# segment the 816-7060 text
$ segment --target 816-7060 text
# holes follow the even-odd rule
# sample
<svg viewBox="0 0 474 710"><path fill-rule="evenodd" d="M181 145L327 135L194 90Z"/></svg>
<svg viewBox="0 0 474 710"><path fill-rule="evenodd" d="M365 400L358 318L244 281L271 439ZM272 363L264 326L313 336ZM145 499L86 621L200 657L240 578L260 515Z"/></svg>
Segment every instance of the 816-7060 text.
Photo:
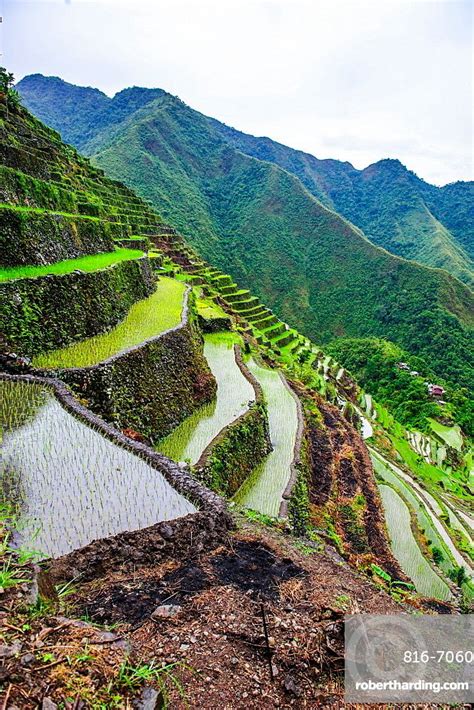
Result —
<svg viewBox="0 0 474 710"><path fill-rule="evenodd" d="M474 652L469 650L459 651L448 650L438 651L434 654L427 651L410 651L408 650L404 652L403 659L404 663L427 663L431 661L434 661L438 663L473 663L474 659Z"/></svg>

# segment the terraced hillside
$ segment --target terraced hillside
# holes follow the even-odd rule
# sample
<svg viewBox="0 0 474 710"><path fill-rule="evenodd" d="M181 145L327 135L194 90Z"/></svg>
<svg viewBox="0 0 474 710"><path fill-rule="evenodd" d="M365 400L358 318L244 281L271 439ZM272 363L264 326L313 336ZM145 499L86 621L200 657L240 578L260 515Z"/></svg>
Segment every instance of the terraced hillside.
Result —
<svg viewBox="0 0 474 710"><path fill-rule="evenodd" d="M474 307L472 291L447 273L394 257L365 239L363 233L333 211L334 203L325 208L298 177L272 162L246 155L233 145L213 123L175 97L161 93L141 103L137 98L144 94L137 88L111 99L62 82L61 89L69 98L63 117L55 101L59 80L38 77L23 84L26 102L36 81L41 81L41 91L35 92L35 109L58 129L70 131L75 116L78 126L87 126L88 144L80 144L110 176L124 180L140 194L148 198L166 219L172 222L209 262L230 272L233 278L266 302L284 320L292 324L310 338L322 344L336 337L386 337L410 352L426 359L436 374L457 386L473 387L472 332ZM103 127L100 119L105 101L114 115L114 122ZM121 107L126 98L130 108L125 119L122 110L112 111L116 101ZM54 103L54 117L49 109Z"/></svg>
<svg viewBox="0 0 474 710"><path fill-rule="evenodd" d="M11 243L1 282L5 339L3 362L12 372L30 372L42 382L56 377L68 384L92 412L132 437L155 444L195 419L203 405L212 407L218 381L217 413L226 390L219 369L230 374L232 362L247 389L239 395L235 383L227 390L225 415L209 412L208 434L199 442L195 459L199 479L226 496L233 495L268 454L273 445L268 423L267 395L239 353L251 344L267 356L293 362L319 363L319 351L305 338L282 322L251 293L238 287L231 278L202 261L177 233L125 187L107 178L21 108L4 113L5 200L4 212L24 214L27 228L14 227L20 236ZM308 475L306 468L298 469L303 436L300 432L293 457L281 464L280 483L275 489L271 509L288 511L296 527L305 527L293 497L297 480ZM200 330L233 329L230 335L209 335L204 348ZM87 240L81 237L81 219L93 224ZM382 523L368 533L384 541ZM124 246L135 247L139 241L142 250L130 250L129 259L124 256ZM385 542L382 556L396 569ZM236 346L235 354L224 345L227 337ZM45 227L58 223L61 236ZM227 348L229 363L218 365ZM295 419L295 431L303 426L301 413L299 425ZM175 457L188 459L187 453Z"/></svg>
<svg viewBox="0 0 474 710"><path fill-rule="evenodd" d="M203 694L216 696L219 683L202 676L203 660L192 640L201 634L204 650L218 615L226 641L233 638L232 681L240 685L248 667L257 678L268 673L268 657L248 656L259 642L240 643L267 603L301 627L303 647L310 640L317 608L318 628L331 626L341 645L343 611L448 610L467 607L472 596L470 536L464 518L472 497L469 485L470 452L463 432L433 423L433 436L447 439L446 450L430 444L430 463L420 464L417 456L429 454L419 432L406 431L362 391L344 368L227 274L205 261L175 229L120 183L111 181L19 106L3 106L4 152L16 164L2 167L9 184L4 211L25 215L26 228L12 221L6 261L0 271L2 349L0 361L0 430L2 437L0 560L8 607L2 674L17 705L27 696L30 710L48 693L59 703L100 702L106 707L131 702L146 678L164 694L187 692L202 706ZM272 660L304 683L313 654L295 661L293 630L288 655L279 647ZM402 509L411 532L409 558L392 522ZM281 673L266 693L281 705L289 693ZM321 678L303 691L311 703L329 691ZM99 631L97 624L120 624L120 634ZM206 668L226 665L214 652ZM326 666L332 669L334 651L323 651ZM187 675L186 655L193 657L193 679ZM301 603L311 611L304 618L294 608ZM33 589L38 596L34 605L27 596ZM35 161L35 149L48 159ZM166 664L157 668L150 654ZM84 218L95 226L81 229ZM255 697L264 696L260 681ZM370 441L370 453L359 432Z"/></svg>

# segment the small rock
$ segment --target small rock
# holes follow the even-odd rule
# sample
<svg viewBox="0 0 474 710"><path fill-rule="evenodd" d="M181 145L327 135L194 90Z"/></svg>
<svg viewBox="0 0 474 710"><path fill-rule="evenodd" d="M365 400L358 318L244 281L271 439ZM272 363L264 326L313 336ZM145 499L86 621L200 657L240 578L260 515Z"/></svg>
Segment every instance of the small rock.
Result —
<svg viewBox="0 0 474 710"><path fill-rule="evenodd" d="M50 697L45 697L42 702L42 710L57 710L57 707L56 703L54 703Z"/></svg>
<svg viewBox="0 0 474 710"><path fill-rule="evenodd" d="M98 634L98 639L96 639L104 642L115 641L119 638L118 637L117 635L111 632L103 631Z"/></svg>
<svg viewBox="0 0 474 710"><path fill-rule="evenodd" d="M238 658L236 657L232 657L231 662L234 665L238 664Z"/></svg>
<svg viewBox="0 0 474 710"><path fill-rule="evenodd" d="M169 525L165 524L162 524L159 529L161 536L165 539L170 539L174 534L173 528Z"/></svg>
<svg viewBox="0 0 474 710"><path fill-rule="evenodd" d="M21 665L25 666L29 665L35 661L35 657L34 654L28 653L24 655L23 655L20 660Z"/></svg>
<svg viewBox="0 0 474 710"><path fill-rule="evenodd" d="M8 658L14 656L20 652L22 645L20 641L14 641L11 646L5 645L0 645L0 658Z"/></svg>
<svg viewBox="0 0 474 710"><path fill-rule="evenodd" d="M183 651L183 652L188 650L189 648L189 644L181 644L179 648L179 651Z"/></svg>
<svg viewBox="0 0 474 710"><path fill-rule="evenodd" d="M289 675L288 674L285 678L283 683L286 690L291 693L298 697L301 695L301 690L297 685L293 678Z"/></svg>
<svg viewBox="0 0 474 710"><path fill-rule="evenodd" d="M122 638L111 644L112 648L117 649L123 650L126 655L130 655L131 654L133 649L133 645L131 641L128 639Z"/></svg>
<svg viewBox="0 0 474 710"><path fill-rule="evenodd" d="M136 710L155 710L162 707L162 701L160 693L154 689L148 686L143 688L140 698L134 701L133 705Z"/></svg>
<svg viewBox="0 0 474 710"><path fill-rule="evenodd" d="M152 619L165 618L170 618L174 616L181 610L181 606L178 605L168 604L158 606L152 613L151 616Z"/></svg>

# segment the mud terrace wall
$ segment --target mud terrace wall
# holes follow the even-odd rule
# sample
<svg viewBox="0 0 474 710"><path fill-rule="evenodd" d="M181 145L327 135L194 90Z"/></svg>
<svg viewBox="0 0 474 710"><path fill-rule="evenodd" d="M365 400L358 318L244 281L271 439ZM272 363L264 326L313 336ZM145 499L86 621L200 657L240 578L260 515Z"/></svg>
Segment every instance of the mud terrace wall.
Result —
<svg viewBox="0 0 474 710"><path fill-rule="evenodd" d="M231 497L239 488L247 477L266 455L272 450L266 406L261 386L242 361L241 352L239 346L234 346L236 361L243 375L252 384L255 394L255 401L250 405L249 409L233 422L219 432L206 448L195 466L196 474L207 486L227 497Z"/></svg>
<svg viewBox="0 0 474 710"><path fill-rule="evenodd" d="M203 354L203 340L195 321L193 309L189 307L189 289L185 296L181 324L142 344L91 367L55 370L56 376L68 384L78 396L86 401L89 408L120 429L133 429L145 437L150 443L154 443L168 434L199 407L213 398L216 392L216 383ZM45 371L35 371L44 375Z"/></svg>
<svg viewBox="0 0 474 710"><path fill-rule="evenodd" d="M77 271L62 275L51 275L30 279L21 279L0 283L0 320L5 349L29 357L39 353L55 349L103 332L120 322L134 303L150 295L156 286L149 259L144 257L137 260L118 263L105 269L89 273Z"/></svg>
<svg viewBox="0 0 474 710"><path fill-rule="evenodd" d="M50 573L55 581L79 577L83 580L92 579L109 571L116 571L120 568L129 569L158 563L163 559L183 557L191 553L195 555L222 542L233 523L224 500L194 479L185 467L180 466L142 443L130 439L78 402L72 395L64 383L57 379L25 375L18 376L0 373L0 379L27 382L50 388L65 409L114 443L137 455L162 474L173 487L192 502L200 510L182 518L159 523L141 530L121 533L116 536L95 541L80 549L50 562Z"/></svg>

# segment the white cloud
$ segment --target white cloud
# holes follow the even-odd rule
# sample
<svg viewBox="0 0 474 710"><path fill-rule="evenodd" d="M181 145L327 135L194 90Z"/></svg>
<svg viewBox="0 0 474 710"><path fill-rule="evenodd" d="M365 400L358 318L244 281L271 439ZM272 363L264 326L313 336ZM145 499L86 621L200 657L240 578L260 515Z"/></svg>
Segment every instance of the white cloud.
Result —
<svg viewBox="0 0 474 710"><path fill-rule="evenodd" d="M70 0L4 1L4 61L18 77L35 72L57 75L73 83L96 86L110 94L129 85L158 86L178 95L190 105L247 132L268 136L320 156L352 161L358 168L385 157L397 157L423 178L439 184L472 177L472 149L471 2L465 1L382 0L177 0Z"/></svg>

